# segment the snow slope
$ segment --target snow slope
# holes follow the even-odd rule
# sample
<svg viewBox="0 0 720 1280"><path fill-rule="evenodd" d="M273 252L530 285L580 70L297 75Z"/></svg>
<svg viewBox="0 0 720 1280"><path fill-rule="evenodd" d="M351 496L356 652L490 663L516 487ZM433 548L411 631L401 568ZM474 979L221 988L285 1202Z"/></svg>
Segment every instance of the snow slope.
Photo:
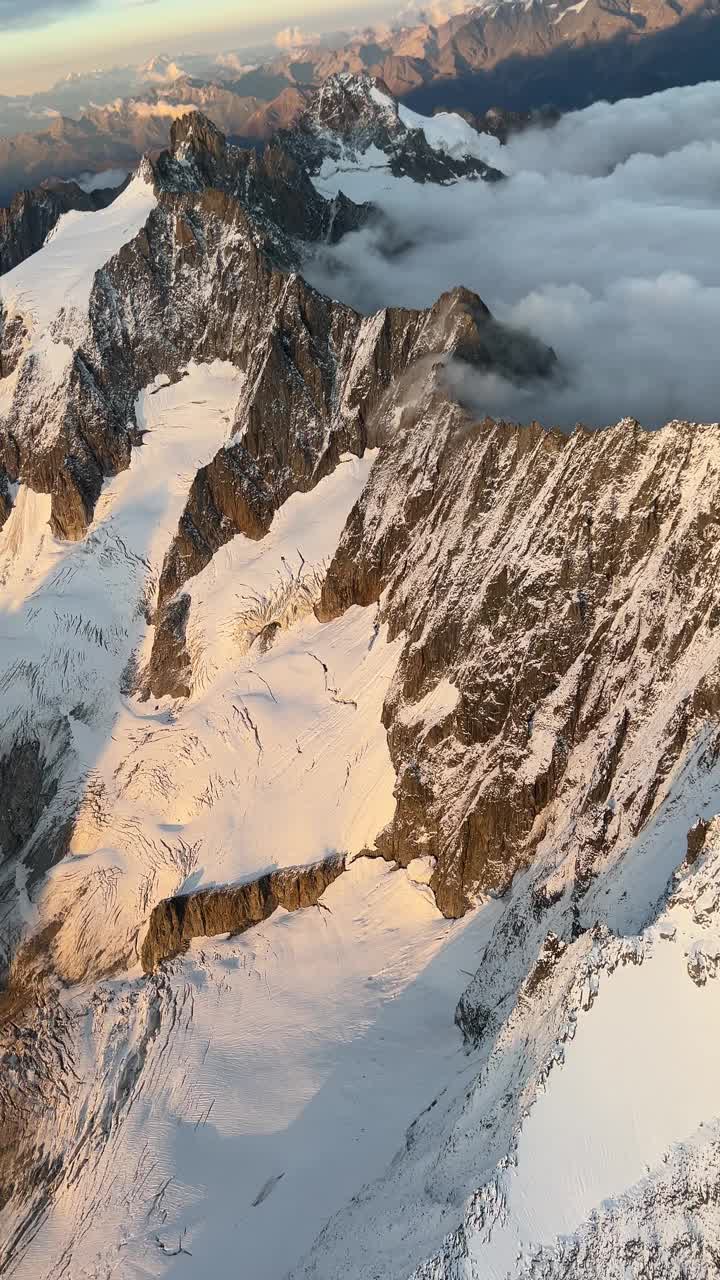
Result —
<svg viewBox="0 0 720 1280"><path fill-rule="evenodd" d="M140 395L135 411L146 442L132 456L131 467L106 483L85 541L76 545L54 541L47 527L49 498L23 492L0 537L0 574L6 611L3 628L4 747L27 721L43 728L48 751L62 755L63 794L75 787L81 796L68 856L50 873L39 907L41 921L65 916L54 952L61 971L72 977L134 960L144 920L156 901L186 887L252 878L272 868L316 861L329 853L360 853L392 817L394 777L380 715L397 650L374 625L374 611L355 609L331 625L318 624L312 613L323 571L376 456L348 457L310 493L294 495L277 514L269 535L257 543L238 535L188 587L192 602L189 638L193 662L193 695L186 704L144 702L119 692L149 657L155 628L144 625L162 565L195 473L229 437L243 380L236 368L217 363L193 367L172 387L159 382ZM280 618L271 647L252 643L256 629ZM62 794L46 815L46 828L62 805ZM109 897L94 891L110 883Z"/></svg>
<svg viewBox="0 0 720 1280"><path fill-rule="evenodd" d="M227 1273L252 1280L279 1280L309 1246L328 1218L392 1157L415 1113L431 1101L437 1078L467 1076L469 1067L451 1022L454 1003L487 931L482 918L450 923L441 918L427 889L378 860L359 859L327 892L318 908L290 915L280 909L266 924L236 939L200 939L164 979L136 979L71 993L81 1055L73 1064L83 1083L62 1119L68 1148L79 1137L62 1192L13 1276L58 1280L68 1259L72 1276L175 1277L191 1280ZM104 1108L114 1115L106 1138L99 1140L86 1120ZM142 1058L142 1073L125 1100L118 1082L127 1077L127 1064ZM149 1026L158 1030L146 1045Z"/></svg>
<svg viewBox="0 0 720 1280"><path fill-rule="evenodd" d="M391 1159L415 1114L430 1101L437 1079L469 1072L452 1020L454 1006L497 913L495 906L455 924L442 919L426 883L431 869L419 860L406 871L358 856L314 910L276 916L241 938L197 940L186 957L155 977L141 976L135 953L149 909L167 894L341 851L358 855L392 815L394 777L380 716L397 649L375 625L375 610L354 608L334 623L319 624L310 610L320 575L375 458L348 457L310 493L296 494L278 512L268 535L258 543L236 536L186 588L191 593L192 694L184 703L143 703L116 690L135 647L141 664L153 637L141 618L195 470L227 439L243 381L236 369L192 366L177 384L148 387L136 406L145 437L128 470L107 483L85 542L58 544L47 532L48 499L23 490L3 533L5 685L15 704L15 717L70 725L63 761L63 783L84 778L84 797L68 856L50 872L34 925L64 915L53 956L59 969L76 982L59 996L73 1032L68 1053L78 1087L44 1114L42 1140L67 1161L52 1207L6 1271L20 1278L198 1276L235 1267L240 1250L243 1276L274 1280L294 1265L332 1215ZM131 969L113 981L90 982L94 969L117 963ZM254 638L271 617L279 621L266 650Z"/></svg>
<svg viewBox="0 0 720 1280"><path fill-rule="evenodd" d="M707 1279L714 1231L691 1220L686 1183L698 1180L705 1219L720 1219L718 1174L720 754L718 707L716 431L677 422L645 450L637 424L625 422L595 442L578 432L561 463L558 437L507 432L499 470L481 463L481 424L443 441L439 391L426 436L407 402L380 454L348 455L310 492L293 494L259 542L237 535L181 590L188 595L189 697L142 700L138 692L154 640L153 607L163 563L198 469L228 442L245 381L235 367L191 364L174 385L160 377L139 396L135 413L144 437L127 470L107 481L83 542L60 544L48 532L49 498L22 487L0 538L0 762L31 737L58 792L48 796L35 847L3 870L21 893L16 928L32 930L52 974L30 1017L1 1046L0 1103L10 1079L38 1098L34 1180L6 1211L0 1236L0 1270L18 1280L96 1280L237 1275L248 1280L475 1280ZM512 784L532 790L535 826L502 899L484 901L458 923L442 919L429 886L436 866L424 843L422 787L450 793L456 770L465 817L493 773L504 791L487 824L490 857L512 824ZM186 954L146 977L137 959L151 909L162 898L340 854L347 866L316 907L275 915L243 936L196 938ZM29 350L62 377L63 344L86 307L94 262L122 244L146 195L140 192L87 250L77 223L62 224L42 259L58 266L46 297L37 263L6 296L29 317ZM363 540L349 550L366 601L407 536L409 549L377 606L354 605L324 624L314 614L327 566L362 491L371 495ZM584 562L586 555L619 600L578 650L598 691L592 719L553 646L565 617L581 629L591 605L567 548ZM367 854L402 805L420 850L404 871ZM67 851L38 888L44 844L79 794ZM451 117L435 119L426 137L443 150L470 145ZM541 493L512 485L508 458L535 477L555 449ZM390 181L369 151L358 161L357 181ZM371 320L347 385L368 370ZM475 754L497 722L503 733L497 756ZM455 601L465 625L431 632ZM478 689L499 714L472 722ZM542 674L526 714L522 678ZM395 830L382 846L403 857L409 846ZM406 691L401 656L406 643L415 669ZM406 756L390 756L386 727L402 741ZM549 779L566 739L565 774ZM580 468L597 490L583 502ZM58 1078L45 1065L60 1042ZM520 711L509 728L508 689Z"/></svg>
<svg viewBox="0 0 720 1280"><path fill-rule="evenodd" d="M400 119L407 129L420 129L430 147L459 160L471 156L502 169L503 165L503 149L498 139L489 134L480 133L461 116L452 112L440 112L430 117L423 116L400 104L398 110Z"/></svg>
<svg viewBox="0 0 720 1280"><path fill-rule="evenodd" d="M0 280L0 301L4 306L9 320L18 315L22 316L27 333L27 354L34 354L43 362L48 378L55 382L62 376L83 331L95 272L140 231L157 202L149 165L142 164L124 192L105 209L97 212L70 211L62 216L48 238L41 254L32 255Z"/></svg>
<svg viewBox="0 0 720 1280"><path fill-rule="evenodd" d="M51 1205L6 1271L22 1280L203 1275L235 1269L253 1280L375 1280L481 1280L560 1277L565 1248L583 1248L605 1222L605 1248L635 1232L639 1201L712 1164L717 1104L717 876L720 761L712 719L693 736L662 789L658 810L619 856L606 858L576 904L577 935L553 946L536 891L551 893L575 874L577 848L545 835L509 894L452 925L440 917L428 886L430 859L415 858L406 872L356 855L316 908L275 917L239 938L200 939L165 971L144 979L135 962L149 912L160 897L342 852L359 855L393 815L395 778L380 716L404 637L390 643L372 605L320 624L311 610L326 563L377 459L348 456L310 493L292 495L260 542L236 536L186 588L190 596L191 696L146 703L116 691L130 657L142 667L153 637L142 619L196 468L228 439L243 376L216 363L145 390L136 408L147 439L127 471L107 483L85 543L58 544L46 532L47 499L23 491L2 534L6 610L1 623L12 661L1 678L17 724L29 713L55 742L66 782L83 778L84 799L68 856L51 871L33 925L64 919L52 945L57 970L74 984L58 996L73 1030L67 1056L78 1085L43 1115L39 1139L65 1162ZM447 676L400 711L403 727L417 730L416 749L461 707L462 691ZM629 748L635 787L645 788L657 763L652 734L668 712L667 691ZM452 1021L454 1004L474 971L464 1001L498 1022L465 1055ZM690 692L716 658L714 632L703 655L676 657L672 677ZM618 519L638 484L651 483L666 437L658 436L613 508ZM581 790L594 780L592 738L578 741L572 771ZM709 485L708 454L682 465L691 499ZM544 761L552 722L549 706L539 706L529 732ZM712 825L701 856L684 863L687 833L698 820ZM662 1219L669 1242L683 1234L683 1194ZM515 520L511 535L519 562L527 554L527 530ZM699 512L690 500L672 523L677 537ZM615 777L607 811L622 803L624 782ZM458 489L449 523L464 518ZM651 678L644 658L633 679ZM116 980L92 981L115 965ZM692 444L713 443L709 427Z"/></svg>
<svg viewBox="0 0 720 1280"><path fill-rule="evenodd" d="M687 966L699 929L680 935L675 907L639 939L616 941L604 934L589 948L583 940L567 951L547 991L521 1000L488 1057L475 1057L470 1081L444 1080L448 1090L435 1111L419 1118L413 1137L376 1185L370 1186L331 1223L293 1275L299 1280L385 1276L421 1280L506 1280L510 1277L556 1278L606 1274L621 1280L629 1275L708 1276L701 1233L691 1249L698 1269L680 1273L656 1245L661 1232L668 1248L687 1235L689 1200L683 1190L684 1171L693 1158L705 1163L708 1191L717 1187L717 1074L720 1063L716 1029L720 1008L717 984L695 985ZM621 1249L635 1240L634 1199L646 1195L647 1253L628 1253L639 1265L625 1270ZM588 1254L598 1271L569 1263L605 1217L604 1249ZM678 1188L677 1203L665 1206L656 1188L670 1171ZM638 1258L651 1256L655 1240L655 1270L640 1271ZM659 1207L652 1213L653 1178ZM716 1200L709 1219L719 1220Z"/></svg>
<svg viewBox="0 0 720 1280"><path fill-rule="evenodd" d="M3 701L0 750L6 751L28 723L48 751L61 751L63 784L71 790L96 777L95 771L121 708L120 688L124 670L145 629L143 614L148 588L152 589L197 469L210 459L231 432L234 408L243 382L236 368L217 362L206 367L190 366L185 377L172 386L156 385L138 397L138 419L145 432L143 446L134 450L129 468L105 483L87 539L77 544L56 541L48 530L49 496L35 494L23 487L0 536L2 666L0 676Z"/></svg>
<svg viewBox="0 0 720 1280"><path fill-rule="evenodd" d="M650 1168L657 1168L673 1144L693 1138L697 1129L718 1113L717 1081L720 1064L720 1040L707 1032L720 1018L720 991L715 983L706 991L689 980L683 948L669 940L659 941L644 963L621 966L606 980L592 1013L580 1018L562 1069L551 1072L546 1093L540 1095L521 1133L515 1155L515 1166L505 1178L506 1218L492 1233L488 1244L479 1236L473 1239L470 1270L494 1280L504 1280L519 1256L574 1231L594 1209L639 1182ZM693 1087L681 1087L689 1072Z"/></svg>
<svg viewBox="0 0 720 1280"><path fill-rule="evenodd" d="M237 621L253 588L261 605L305 547L320 562L332 551L340 526L365 479L371 460L346 462L308 495L295 495L280 512L269 536L258 545L238 536L191 586L194 599L189 632L196 674L195 692L185 704L124 699L116 709L112 730L92 762L90 784L73 832L71 854L52 873L42 909L49 920L61 906L66 918L56 947L64 972L79 976L85 968L121 955L132 963L148 910L161 898L183 889L256 877L275 867L314 862L332 852L360 853L392 817L394 776L380 714L398 648L375 633L373 611L356 609L334 623L321 626L309 612L281 632L266 653L247 645L247 634ZM97 882L111 866L115 889L106 911L77 892L79 885ZM150 628L138 656L141 663L153 640Z"/></svg>
<svg viewBox="0 0 720 1280"><path fill-rule="evenodd" d="M194 474L229 437L243 376L220 362L189 368L178 383L149 386L135 406L144 437L127 470L106 483L87 537L79 544L58 543L48 532L49 498L23 489L0 538L3 591L3 686L11 713L3 726L7 740L28 718L55 742L63 788L84 794L69 853L49 874L37 907L22 901L28 926L64 916L53 950L58 969L76 982L62 999L73 1028L73 1069L81 1083L65 1107L47 1112L47 1146L65 1151L69 1166L50 1216L8 1274L48 1278L63 1275L190 1275L233 1264L240 1240L250 1276L276 1278L307 1248L328 1217L390 1158L415 1112L426 1102L436 1068L464 1068L451 1011L481 942L466 922L448 925L435 908L424 865L397 874L383 862L358 857L315 910L276 917L243 939L199 941L167 977L143 978L135 957L153 902L180 889L258 875L271 866L315 860L329 851L362 852L392 815L394 778L380 713L398 650L374 624L374 609L354 609L335 623L320 625L311 613L322 572L375 458L349 456L309 494L295 494L277 514L269 534L257 544L239 535L190 583L193 695L183 704L145 702L119 692L129 660L142 664L153 640L143 619ZM113 964L131 965L131 976L97 986L81 979ZM258 625L279 619L269 648L257 645ZM136 1095L134 1064L143 1064ZM279 1212L285 1229L271 1230Z"/></svg>
<svg viewBox="0 0 720 1280"><path fill-rule="evenodd" d="M317 190L327 198L335 198L340 191L358 203L380 199L384 193L405 194L407 199L418 198L417 183L409 176L396 176L391 169L392 154L371 141L361 150L355 145L338 148L337 141L328 136L331 154L325 156L319 171L312 179ZM469 157L479 160L492 167L502 168L500 143L493 135L479 133L460 116L447 112L431 117L425 117L394 101L374 85L369 90L370 98L380 110L380 124L384 114L390 126L397 126L397 121L409 131L419 130L432 150L451 159L461 161Z"/></svg>
<svg viewBox="0 0 720 1280"><path fill-rule="evenodd" d="M367 1280L378 1275L426 1280L579 1280L588 1276L704 1279L709 1274L720 1217L720 1157L717 1147L720 992L716 977L720 963L717 875L720 843L720 766L715 733L703 734L647 829L630 845L622 862L592 883L583 911L587 918L607 921L570 942L547 946L541 918L533 909L533 888L543 883L554 852L540 849L538 864L517 879L464 1001L481 1011L503 1009L502 1019L476 1047L471 1081L447 1083L437 1107L417 1120L412 1139L379 1179L336 1217L292 1275L297 1280ZM687 834L699 822L708 825L701 854L686 858ZM703 1225L692 1232L694 1196L706 1211ZM520 990L512 994L519 955L535 957L522 961Z"/></svg>

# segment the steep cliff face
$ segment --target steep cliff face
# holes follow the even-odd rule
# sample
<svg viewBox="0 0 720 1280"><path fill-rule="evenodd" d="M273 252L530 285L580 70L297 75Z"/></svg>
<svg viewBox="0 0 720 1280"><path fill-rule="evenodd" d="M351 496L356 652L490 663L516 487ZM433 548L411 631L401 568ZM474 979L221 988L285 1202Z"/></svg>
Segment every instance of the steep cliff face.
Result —
<svg viewBox="0 0 720 1280"><path fill-rule="evenodd" d="M255 280L253 292L258 308L256 321L244 311L252 335L264 330L264 338L251 349L244 371L247 393L242 395L234 416L238 442L224 447L194 481L177 535L167 553L159 583L159 610L187 580L202 571L218 549L238 533L256 539L266 534L274 514L294 492L309 490L336 468L343 453L361 454L386 436L386 425L403 390L402 379L422 376L423 363L451 353L479 367L504 369L510 377L530 379L550 376L555 366L554 353L521 334L510 339L477 297L461 289L444 296L427 312L391 309L366 318L309 290L298 275L289 280L274 275ZM168 691L172 683L169 668L163 663L162 687ZM149 691L158 689L151 672Z"/></svg>
<svg viewBox="0 0 720 1280"><path fill-rule="evenodd" d="M149 707L133 698L107 716L112 740L95 758L65 858L37 898L40 928L15 957L0 1117L13 1145L4 1261L34 1275L43 1262L32 1224L39 1219L74 1259L115 1243L139 1266L163 1244L222 1262L235 1218L222 1191L228 1130L244 1156L257 1141L257 1113L245 1097L254 1067L277 1115L290 1060L298 1091L255 1186L242 1185L242 1219L258 1274L366 1280L375 1273L429 1280L577 1275L650 1257L657 1277L672 1277L679 1258L697 1280L712 1257L717 1145L712 1116L718 1054L706 1031L717 1010L718 705L717 542L720 428L675 422L652 434L632 422L572 436L471 419L446 396L442 369L422 360L400 383L372 460L348 457L309 491L290 494L262 538L235 537L170 600L192 620L184 699ZM351 1093L358 1101L357 1142L369 1127L380 1150L371 1101L400 1078L378 1125L392 1135L391 1149L342 1182L337 1134ZM82 572L125 573L111 556L120 535L143 583L138 551L109 495L101 519L116 530L112 543L94 527ZM194 1216L153 1171L140 1189L134 1173L147 1141L162 1170L169 1151L185 1187L202 1171L204 1209ZM275 1217L302 1199L302 1223L268 1259L252 1217L269 1196ZM146 396L155 413L204 399L196 373ZM376 1036L365 1030L369 995L388 982ZM104 1215L79 1235L75 1188ZM293 553L319 568L318 620L302 562L288 577ZM168 514L147 561L158 574L174 523ZM452 1052L450 970L467 1057ZM322 1102L298 1131L309 1077ZM57 586L33 592L32 609L57 608ZM450 924L437 913L427 882L449 916L479 904L466 920ZM157 972L144 979L118 976L135 959ZM54 580L78 585L77 565L67 559ZM41 1102L31 1087L39 1052L45 1074ZM66 1098L59 1083L70 1063L79 1082ZM699 1206L692 1241L683 1226L686 1205ZM152 1225L126 1241L127 1214ZM241 644L238 591L252 616ZM71 984L72 1007L55 988L58 970ZM351 1023L348 1058L332 1056ZM279 572L283 598L265 604ZM216 1131L207 1108L223 1096ZM449 1018L438 1032L438 991ZM81 676L93 668L85 640ZM312 1149L312 1171L294 1171ZM189 1148L177 1155L179 1123Z"/></svg>
<svg viewBox="0 0 720 1280"><path fill-rule="evenodd" d="M478 947L476 972L457 1005L456 1019L466 1041L466 1064L435 1089L392 1163L327 1225L291 1276L304 1280L391 1274L421 1280L539 1279L632 1272L665 1278L683 1271L698 1280L712 1268L716 1240L718 1145L711 1066L683 1089L717 1005L718 927L716 887L720 761L717 721L720 657L717 590L720 426L675 422L652 434L629 420L603 431L565 436L492 422L474 423L438 395L409 409L398 426L393 474L382 455L352 513L324 585L319 616L332 616L351 602L377 600L379 616L400 627L402 651L382 712L398 782L396 816L376 844L397 859L436 858L432 883L441 908L453 915L473 900L489 926Z"/></svg>
<svg viewBox="0 0 720 1280"><path fill-rule="evenodd" d="M295 275L303 241L336 239L370 214L343 198L323 200L297 162L276 146L260 156L228 146L214 126L195 113L174 124L172 150L160 157L155 170L146 161L118 201L93 225L70 222L48 248L48 256L14 272L0 290L0 360L5 371L0 432L0 463L10 477L53 495L51 524L58 537L81 537L91 517L104 477L128 465L131 447L139 440L133 406L139 391L160 375L174 379L189 360L228 359L247 373L248 399L238 431L246 430L250 452L263 449L257 419L280 394L291 417L289 436L297 445L286 465L306 472L317 464L309 437L327 427L328 411L352 365L352 343L358 339L361 320L347 309L320 297ZM82 225L92 232L86 266L62 288L61 277L33 319L27 313L27 298L40 295L43 271L60 271L70 235L80 236ZM413 354L413 335L399 337L404 321L390 319L378 337L379 348L389 348L390 366L362 372L370 387L373 371L380 375L372 393L377 398L386 382ZM362 415L361 392L348 390L346 413Z"/></svg>
<svg viewBox="0 0 720 1280"><path fill-rule="evenodd" d="M720 619L713 584L718 566L718 428L673 424L652 434L630 421L599 433L552 434L538 428L473 422L437 396L418 410L408 408L350 519L324 585L318 616L328 619L349 605L380 601L380 616L406 638L399 668L383 712L398 780L396 817L381 841L390 855L406 863L422 851L439 859L433 886L443 911L458 915L476 893L502 892L543 840L573 851L577 894L648 820L675 766L705 718L718 710ZM649 775L638 777L638 759L657 761Z"/></svg>
<svg viewBox="0 0 720 1280"><path fill-rule="evenodd" d="M9 475L53 496L52 525L60 537L81 537L90 519L104 477L128 465L132 445L138 441L133 405L139 391L158 375L174 378L189 359L231 358L241 369L247 364L263 304L272 311L285 286L284 276L273 272L267 250L272 248L257 221L237 198L216 187L178 193L157 187L155 174L146 166L101 223L94 223L96 259L76 286L76 296L50 298L39 323L24 313L27 298L42 289L42 272L57 269L53 254L67 248L67 238L53 241L47 262L36 259L6 280L2 329L4 388L1 457ZM67 236L80 233L78 222L63 228ZM287 253L289 240L280 227L278 234ZM327 210L326 202L312 192L317 205Z"/></svg>

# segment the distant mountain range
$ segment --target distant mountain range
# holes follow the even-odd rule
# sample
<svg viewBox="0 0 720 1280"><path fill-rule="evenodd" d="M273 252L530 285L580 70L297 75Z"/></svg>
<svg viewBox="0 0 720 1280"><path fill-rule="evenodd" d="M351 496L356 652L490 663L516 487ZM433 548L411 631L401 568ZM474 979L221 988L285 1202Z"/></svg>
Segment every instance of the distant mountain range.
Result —
<svg viewBox="0 0 720 1280"><path fill-rule="evenodd" d="M427 22L380 32L371 30L341 42L301 45L257 65L238 53L153 58L142 66L69 77L46 94L0 99L0 201L6 203L15 191L49 179L73 179L85 172L133 168L142 154L163 148L169 121L195 106L237 142L262 141L292 124L306 108L313 89L335 73L370 74L382 80L393 94L427 115L442 107L483 115L491 106L526 112L549 104L563 110L578 108L600 98L632 96L714 77L720 48L720 0L507 0L489 0L437 26Z"/></svg>

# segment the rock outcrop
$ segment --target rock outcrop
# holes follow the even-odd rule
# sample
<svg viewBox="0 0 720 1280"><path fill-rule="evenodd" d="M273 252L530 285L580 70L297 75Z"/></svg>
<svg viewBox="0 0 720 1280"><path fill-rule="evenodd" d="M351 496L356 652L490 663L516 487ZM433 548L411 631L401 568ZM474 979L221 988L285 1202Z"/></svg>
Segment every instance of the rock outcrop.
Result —
<svg viewBox="0 0 720 1280"><path fill-rule="evenodd" d="M0 468L0 528L1 530L12 509L12 494L9 481L6 473Z"/></svg>
<svg viewBox="0 0 720 1280"><path fill-rule="evenodd" d="M345 860L341 855L306 867L292 867L270 872L258 878L243 884L200 890L161 901L153 909L141 950L141 962L146 973L153 971L159 964L182 953L194 938L240 933L265 920L279 907L291 912L317 904L323 893L345 869Z"/></svg>

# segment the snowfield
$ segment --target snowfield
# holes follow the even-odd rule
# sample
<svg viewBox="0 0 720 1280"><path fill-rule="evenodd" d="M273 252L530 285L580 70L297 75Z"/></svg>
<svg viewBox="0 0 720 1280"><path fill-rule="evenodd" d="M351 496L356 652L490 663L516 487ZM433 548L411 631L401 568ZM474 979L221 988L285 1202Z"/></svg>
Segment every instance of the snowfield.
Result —
<svg viewBox="0 0 720 1280"><path fill-rule="evenodd" d="M10 319L19 314L23 317L29 338L28 353L39 352L49 372L57 373L69 359L86 322L87 310L95 274L121 247L132 239L144 225L157 200L149 167L142 164L124 191L106 208L97 212L69 211L61 217L40 253L34 254L0 279L0 298Z"/></svg>
<svg viewBox="0 0 720 1280"><path fill-rule="evenodd" d="M133 963L144 919L155 901L188 887L253 878L275 867L314 862L330 853L359 853L392 817L394 777L380 716L397 649L374 627L374 611L355 609L328 626L317 623L311 611L321 573L374 460L348 457L309 494L295 494L278 513L268 536L256 544L238 535L189 586L193 599L190 636L194 694L183 707L120 695L128 663L141 668L152 646L153 628L143 618L195 473L229 437L243 378L236 369L219 363L191 369L172 387L159 383L142 394L136 410L146 443L134 451L130 468L106 484L85 541L61 544L48 533L48 497L23 493L0 537L0 572L6 604L2 680L6 701L5 740L27 719L46 726L48 740L64 739L63 783L84 793L68 856L50 873L40 908L41 919L51 920L60 908L66 920L57 942L57 960L70 978L115 962ZM285 623L269 651L251 643L256 630L278 612ZM94 892L101 885L112 885L111 894Z"/></svg>
<svg viewBox="0 0 720 1280"><path fill-rule="evenodd" d="M428 144L435 150L460 160L470 156L502 169L504 156L504 150L499 141L492 135L478 132L460 115L450 112L439 112L431 117L423 116L400 104L398 111L400 119L407 128L421 130Z"/></svg>
<svg viewBox="0 0 720 1280"><path fill-rule="evenodd" d="M86 1053L78 1066L84 1085L65 1120L69 1134L83 1131L83 1116L111 1103L115 1114L108 1142L98 1154L81 1142L71 1171L91 1157L78 1182L63 1191L15 1275L55 1280L72 1244L72 1276L175 1277L196 1280L225 1272L255 1280L279 1280L308 1248L327 1220L393 1157L408 1124L431 1099L437 1078L467 1078L471 1069L452 1024L453 1006L484 937L481 918L449 923L440 916L427 889L381 862L362 858L329 888L320 907L290 915L280 909L268 923L236 939L199 939L163 981L141 979L72 990L70 997ZM120 1083L126 1063L145 1054L140 1080L123 1108ZM144 1045L156 1009L161 1031Z"/></svg>
<svg viewBox="0 0 720 1280"><path fill-rule="evenodd" d="M202 368L193 365L176 385L150 387L138 400L138 419L146 430L143 447L134 450L129 468L106 483L85 541L75 544L55 540L48 527L50 497L23 488L0 535L2 668L0 678L3 697L2 750L6 750L28 722L48 753L61 755L63 784L69 789L103 786L96 769L124 707L120 691L126 666L146 629L143 613L148 589L153 587L197 469L209 460L231 433L232 415L243 381L235 368L217 362ZM60 884L68 874L75 892L79 870L70 862L59 876ZM115 865L107 840L100 845L101 863ZM68 948L72 956L76 943L69 937Z"/></svg>
<svg viewBox="0 0 720 1280"><path fill-rule="evenodd" d="M236 370L216 362L145 390L136 409L145 434L128 471L107 482L85 541L66 545L49 536L49 498L23 489L0 538L3 590L3 687L12 711L5 734L29 717L62 740L62 779L85 792L68 856L50 872L37 909L25 897L26 926L64 915L55 960L71 982L62 1000L74 1028L79 1086L63 1114L47 1116L47 1143L75 1151L57 1202L11 1274L52 1280L70 1263L72 1276L198 1276L234 1265L240 1248L248 1276L273 1280L295 1264L330 1217L390 1160L439 1076L470 1070L452 1023L454 1004L476 962L495 909L453 924L441 918L427 884L431 865L400 872L380 860L357 857L316 908L290 915L283 911L240 939L202 939L162 977L141 977L136 953L150 907L162 896L206 884L223 883L338 851L357 856L392 816L394 777L380 716L397 649L374 624L374 609L356 609L324 626L312 616L313 592L375 457L349 457L311 492L292 496L258 544L236 536L188 586L192 599L193 693L185 703L144 703L118 692L128 660L151 644L142 615L195 472L228 438L243 380ZM282 618L274 644L264 653L251 642L260 620ZM116 963L128 971L115 981L93 984L92 972ZM99 1144L90 1117L113 1116L107 1140Z"/></svg>

